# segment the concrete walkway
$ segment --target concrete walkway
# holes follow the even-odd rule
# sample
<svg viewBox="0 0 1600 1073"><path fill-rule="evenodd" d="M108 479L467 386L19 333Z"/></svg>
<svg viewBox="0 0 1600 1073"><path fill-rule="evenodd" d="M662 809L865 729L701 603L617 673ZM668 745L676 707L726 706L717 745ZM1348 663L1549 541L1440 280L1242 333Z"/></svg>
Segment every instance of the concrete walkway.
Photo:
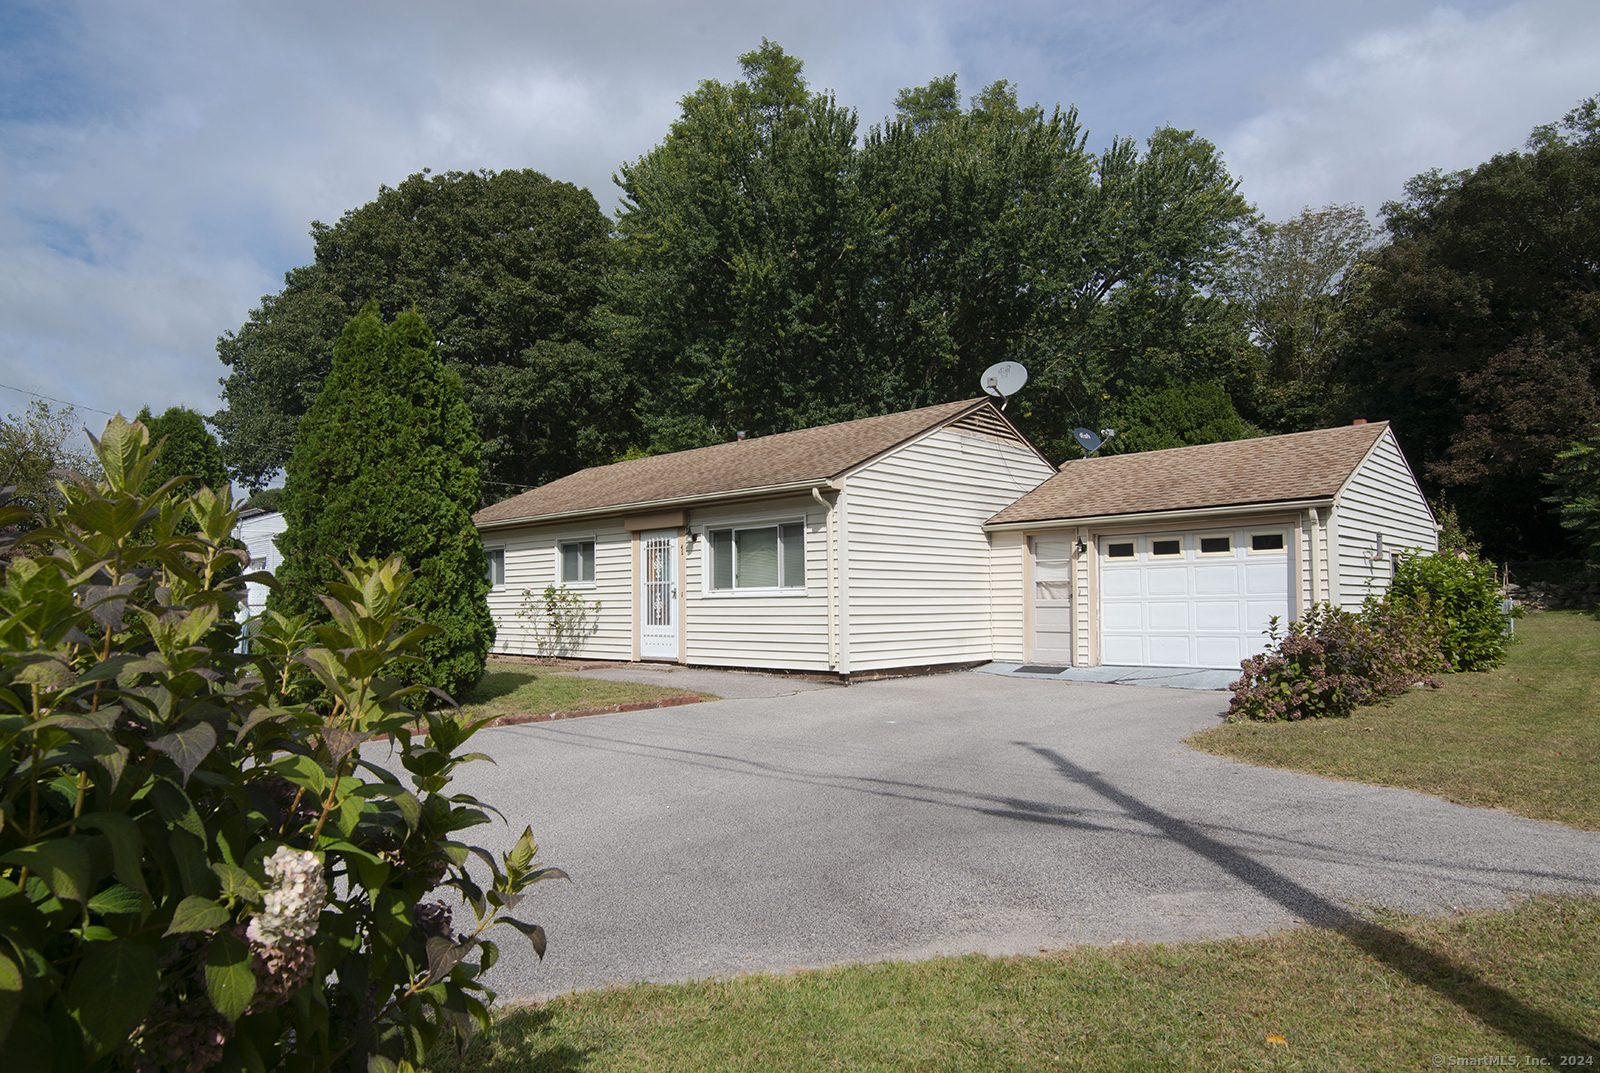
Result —
<svg viewBox="0 0 1600 1073"><path fill-rule="evenodd" d="M1016 677L1048 679L1059 681L1166 687L1199 690L1227 690L1241 676L1238 669L1226 670L1214 669L1104 666L1092 667L1062 667L1008 663L991 663L974 669L979 673Z"/></svg>
<svg viewBox="0 0 1600 1073"><path fill-rule="evenodd" d="M614 984L974 951L1001 955L1120 940L1153 942L1261 932L1305 922L1340 922L1376 905L1426 912L1504 905L1508 896L1544 891L1600 891L1600 834L1455 805L1421 794L1250 766L1189 749L1182 738L1219 722L1227 698L1221 694L973 673L862 683L845 688L757 676L694 677L702 672L641 671L725 696L753 690L749 698L482 731L472 742L498 762L466 765L454 785L503 809L510 823L462 832L468 840L499 852L531 824L544 861L575 877L537 886L517 915L548 928L550 953L542 964L508 928L491 982L506 1000Z"/></svg>

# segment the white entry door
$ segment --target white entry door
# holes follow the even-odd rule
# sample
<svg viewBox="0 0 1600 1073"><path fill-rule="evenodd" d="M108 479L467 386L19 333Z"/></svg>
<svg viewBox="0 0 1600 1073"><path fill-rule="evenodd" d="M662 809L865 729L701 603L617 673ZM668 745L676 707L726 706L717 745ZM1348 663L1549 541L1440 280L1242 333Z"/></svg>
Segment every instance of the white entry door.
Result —
<svg viewBox="0 0 1600 1073"><path fill-rule="evenodd" d="M679 654L679 625L676 543L676 530L643 531L640 535L640 649L642 658L676 658Z"/></svg>

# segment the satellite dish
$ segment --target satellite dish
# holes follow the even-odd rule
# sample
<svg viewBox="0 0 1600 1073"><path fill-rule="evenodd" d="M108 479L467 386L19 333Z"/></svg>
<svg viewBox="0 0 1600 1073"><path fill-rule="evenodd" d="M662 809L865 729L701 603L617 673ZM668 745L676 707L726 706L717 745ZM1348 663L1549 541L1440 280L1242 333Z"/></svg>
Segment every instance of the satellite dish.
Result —
<svg viewBox="0 0 1600 1073"><path fill-rule="evenodd" d="M1086 456L1091 455L1115 434L1113 429L1103 429L1098 435L1092 430L1085 428L1075 428L1074 433L1075 438L1084 449Z"/></svg>
<svg viewBox="0 0 1600 1073"><path fill-rule="evenodd" d="M981 383L983 389L988 395L1002 398L1002 410L1009 397L1020 391L1028 380L1027 369L1018 362L1006 361L991 366L982 374Z"/></svg>

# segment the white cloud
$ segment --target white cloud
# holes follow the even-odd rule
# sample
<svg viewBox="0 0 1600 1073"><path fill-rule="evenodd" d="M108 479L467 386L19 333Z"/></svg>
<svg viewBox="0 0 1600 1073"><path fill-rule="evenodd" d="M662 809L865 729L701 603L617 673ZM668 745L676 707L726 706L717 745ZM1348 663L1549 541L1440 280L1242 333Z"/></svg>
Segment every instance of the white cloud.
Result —
<svg viewBox="0 0 1600 1073"><path fill-rule="evenodd" d="M1272 93L1270 107L1219 140L1234 174L1242 176L1245 193L1271 218L1285 218L1306 205L1355 202L1375 212L1383 201L1401 198L1405 179L1432 168L1467 169L1499 153L1520 148L1534 125L1557 120L1582 98L1600 90L1600 7L1580 0L1542 0L1515 5L1476 19L1443 8L1412 24L1368 32Z"/></svg>

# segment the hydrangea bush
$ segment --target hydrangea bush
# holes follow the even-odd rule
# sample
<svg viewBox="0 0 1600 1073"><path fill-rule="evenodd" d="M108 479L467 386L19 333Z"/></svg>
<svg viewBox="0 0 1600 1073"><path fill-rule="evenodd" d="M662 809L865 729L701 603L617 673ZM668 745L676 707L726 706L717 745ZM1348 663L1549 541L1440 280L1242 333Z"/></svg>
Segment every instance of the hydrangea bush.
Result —
<svg viewBox="0 0 1600 1073"><path fill-rule="evenodd" d="M1485 669L1502 662L1510 637L1494 566L1459 554L1402 555L1389 589L1382 598L1368 597L1359 613L1321 604L1282 631L1275 616L1268 630L1268 650L1241 663L1242 675L1234 684L1228 719L1286 720L1348 716L1358 706L1398 694L1418 683L1438 684L1435 676L1442 672Z"/></svg>
<svg viewBox="0 0 1600 1073"><path fill-rule="evenodd" d="M487 805L450 789L453 770L480 755L462 751L474 729L418 703L423 687L402 687L397 674L434 629L407 615L408 573L399 561L354 560L321 598L333 620L312 629L304 619L267 616L243 653L234 616L243 596L242 555L225 547L237 517L227 493L140 493L155 456L143 426L117 417L95 444L106 476L99 484L62 480L65 503L44 519L0 505L0 524L10 535L0 592L0 1047L6 1073L60 1070L402 1070L414 1067L441 1036L461 1037L487 1021L485 973L498 956L487 929L501 924L522 933L542 958L544 931L510 916L532 883L565 873L535 866L531 829L498 858L461 840L462 832L490 821ZM423 900L438 888L452 888L470 909L473 922L458 935L444 902ZM389 767L362 744L391 735Z"/></svg>

